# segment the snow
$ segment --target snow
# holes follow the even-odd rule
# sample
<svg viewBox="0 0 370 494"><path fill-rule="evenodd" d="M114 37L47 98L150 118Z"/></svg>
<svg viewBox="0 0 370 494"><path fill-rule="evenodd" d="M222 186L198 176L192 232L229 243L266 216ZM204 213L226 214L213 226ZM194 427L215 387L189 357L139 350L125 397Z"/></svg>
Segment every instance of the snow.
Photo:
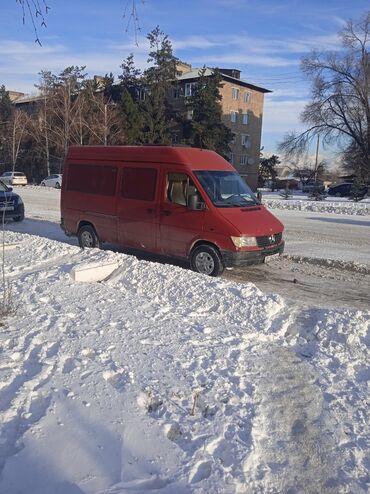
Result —
<svg viewBox="0 0 370 494"><path fill-rule="evenodd" d="M5 251L5 274L16 312L1 319L0 347L0 493L70 494L191 493L364 493L370 490L370 418L369 395L370 367L370 311L304 306L278 295L264 293L253 284L206 277L172 265L147 262L119 252L79 249L72 238L60 241L52 224L57 219L52 203L59 193L48 189L44 195L30 188L20 191L26 203L26 214L34 217L22 226L27 230L34 229L34 234L20 233L10 223L5 234L6 243L16 247ZM77 266L111 265L119 267L103 281L77 282L70 275Z"/></svg>
<svg viewBox="0 0 370 494"><path fill-rule="evenodd" d="M330 213L350 215L356 215L363 216L370 215L370 197L358 202L355 202L346 198L338 198L329 196L323 200L319 201L309 199L307 195L295 191L289 199L282 198L278 192L262 192L263 196L263 204L270 209L302 211L307 211L325 213Z"/></svg>

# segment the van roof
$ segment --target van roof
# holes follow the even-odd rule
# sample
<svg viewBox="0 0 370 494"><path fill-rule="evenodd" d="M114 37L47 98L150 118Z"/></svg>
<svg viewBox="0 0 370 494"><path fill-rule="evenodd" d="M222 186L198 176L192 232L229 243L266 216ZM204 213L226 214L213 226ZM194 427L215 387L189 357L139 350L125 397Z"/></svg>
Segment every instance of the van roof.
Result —
<svg viewBox="0 0 370 494"><path fill-rule="evenodd" d="M69 162L74 161L90 160L113 161L136 162L141 162L145 163L149 161L153 163L184 164L192 169L235 170L233 166L217 153L213 151L187 147L161 146L71 146L68 151L66 160Z"/></svg>

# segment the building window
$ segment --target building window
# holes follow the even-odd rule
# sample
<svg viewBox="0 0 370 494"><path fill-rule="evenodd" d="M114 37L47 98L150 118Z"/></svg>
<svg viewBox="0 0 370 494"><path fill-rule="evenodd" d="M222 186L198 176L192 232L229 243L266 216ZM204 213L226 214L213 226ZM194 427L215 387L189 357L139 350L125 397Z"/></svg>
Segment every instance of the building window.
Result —
<svg viewBox="0 0 370 494"><path fill-rule="evenodd" d="M247 156L248 155L241 155L240 158L240 165L246 165L248 161Z"/></svg>
<svg viewBox="0 0 370 494"><path fill-rule="evenodd" d="M249 148L251 144L250 141L250 136L248 135L242 135L241 138L241 143L243 147L248 148Z"/></svg>
<svg viewBox="0 0 370 494"><path fill-rule="evenodd" d="M194 95L195 87L196 89L196 83L194 82L190 82L192 83L186 83L185 86L185 97L190 97Z"/></svg>
<svg viewBox="0 0 370 494"><path fill-rule="evenodd" d="M231 111L230 116L231 122L235 123L237 120L237 112L235 111Z"/></svg>
<svg viewBox="0 0 370 494"><path fill-rule="evenodd" d="M173 99L178 99L180 95L180 91L179 87L174 87L173 90Z"/></svg>
<svg viewBox="0 0 370 494"><path fill-rule="evenodd" d="M231 144L235 144L236 143L237 135L236 133L232 133L232 135Z"/></svg>
<svg viewBox="0 0 370 494"><path fill-rule="evenodd" d="M245 126L246 125L249 123L249 115L248 113L244 113L242 117L242 122Z"/></svg>
<svg viewBox="0 0 370 494"><path fill-rule="evenodd" d="M250 92L245 92L244 95L244 102L246 103L250 102L251 94Z"/></svg>
<svg viewBox="0 0 370 494"><path fill-rule="evenodd" d="M234 164L234 155L235 154L231 153L229 155L229 160L231 164Z"/></svg>
<svg viewBox="0 0 370 494"><path fill-rule="evenodd" d="M186 114L187 120L192 120L193 118L193 116L194 110L188 110Z"/></svg>
<svg viewBox="0 0 370 494"><path fill-rule="evenodd" d="M177 144L179 141L179 131L178 133L177 131L172 133L172 144Z"/></svg>
<svg viewBox="0 0 370 494"><path fill-rule="evenodd" d="M232 88L232 99L234 100L238 100L239 98L239 94L240 92L238 88Z"/></svg>
<svg viewBox="0 0 370 494"><path fill-rule="evenodd" d="M146 92L148 92L144 89L140 89L139 91L138 89L137 95L138 93L138 98L140 101L144 101L146 97Z"/></svg>

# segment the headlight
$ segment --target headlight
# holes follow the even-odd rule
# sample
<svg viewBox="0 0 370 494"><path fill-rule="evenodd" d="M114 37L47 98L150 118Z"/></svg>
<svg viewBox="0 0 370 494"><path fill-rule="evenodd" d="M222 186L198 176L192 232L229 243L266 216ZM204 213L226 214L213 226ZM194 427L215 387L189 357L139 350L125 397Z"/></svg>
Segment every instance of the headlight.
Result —
<svg viewBox="0 0 370 494"><path fill-rule="evenodd" d="M248 247L257 246L257 244L256 237L247 236L243 236L237 237L231 236L231 239L234 244L237 248Z"/></svg>

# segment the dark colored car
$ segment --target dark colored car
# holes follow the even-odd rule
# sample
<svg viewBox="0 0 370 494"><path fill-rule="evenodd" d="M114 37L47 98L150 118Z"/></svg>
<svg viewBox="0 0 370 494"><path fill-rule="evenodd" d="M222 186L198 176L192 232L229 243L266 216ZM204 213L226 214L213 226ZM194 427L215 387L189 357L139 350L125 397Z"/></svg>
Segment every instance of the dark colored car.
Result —
<svg viewBox="0 0 370 494"><path fill-rule="evenodd" d="M342 183L340 184L334 185L329 187L328 191L328 195L338 197L351 197L353 194L353 183ZM361 196L365 196L368 192L368 188L367 186L363 186L358 190L356 191L356 195Z"/></svg>
<svg viewBox="0 0 370 494"><path fill-rule="evenodd" d="M0 221L4 220L12 219L15 221L22 221L24 218L24 205L22 200L20 196L12 191L12 188L7 186L0 180Z"/></svg>

